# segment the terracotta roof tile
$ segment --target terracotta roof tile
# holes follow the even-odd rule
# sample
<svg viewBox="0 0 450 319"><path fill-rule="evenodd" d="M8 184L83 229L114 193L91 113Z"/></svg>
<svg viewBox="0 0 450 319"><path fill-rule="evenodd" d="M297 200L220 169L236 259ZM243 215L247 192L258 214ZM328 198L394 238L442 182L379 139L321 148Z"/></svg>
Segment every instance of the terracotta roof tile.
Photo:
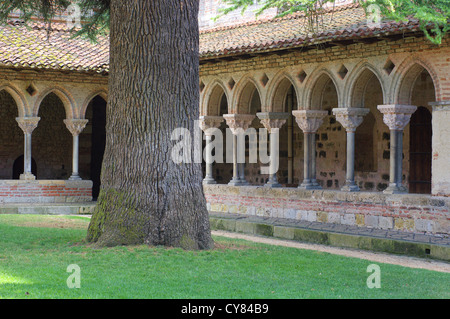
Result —
<svg viewBox="0 0 450 319"><path fill-rule="evenodd" d="M314 35L310 34L305 27L305 17L301 14L296 14L281 18L254 22L241 25L219 28L201 32L200 39L200 54L202 59L212 58L221 56L288 48L298 47L298 46L315 44L327 41L341 40L375 36L388 33L399 33L419 30L419 22L413 20L406 22L383 21L380 26L372 27L368 26L367 19L364 9L358 5L353 4L341 7L325 13L321 18L322 23Z"/></svg>
<svg viewBox="0 0 450 319"><path fill-rule="evenodd" d="M420 26L417 21L400 22L384 21L380 27L368 27L364 9L356 5L347 5L323 15L323 24L320 30L313 36L307 32L304 26L305 18L302 14L295 14L282 18L258 21L239 25L208 30L200 32L200 59L208 59L231 55L235 55L284 49L332 41L368 37L373 37L379 35L418 31ZM7 67L48 69L63 70L107 74L109 70L109 41L107 37L99 38L99 43L92 43L88 40L79 38L72 38L64 23L54 23L49 34L43 26L36 24L29 28L19 24L11 24L0 27L0 66Z"/></svg>
<svg viewBox="0 0 450 319"><path fill-rule="evenodd" d="M0 66L18 67L27 68L68 70L86 72L107 73L109 69L109 48L108 39L99 37L97 44L93 43L86 39L77 38L75 39L71 38L71 34L66 30L65 24L52 24L52 31L47 33L46 29L41 25L35 24L29 27L16 23L7 25L0 27Z"/></svg>

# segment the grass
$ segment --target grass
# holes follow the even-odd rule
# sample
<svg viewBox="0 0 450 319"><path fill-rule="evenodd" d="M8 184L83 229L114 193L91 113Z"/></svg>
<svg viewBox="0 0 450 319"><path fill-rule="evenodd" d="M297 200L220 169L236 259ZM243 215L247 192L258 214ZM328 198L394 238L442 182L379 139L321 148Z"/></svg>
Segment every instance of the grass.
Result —
<svg viewBox="0 0 450 319"><path fill-rule="evenodd" d="M139 246L96 249L84 241L89 218L80 216L0 215L0 298L37 298L41 299L104 298L132 299L136 298L191 299L230 299L281 298L285 299L314 298L449 298L450 274L379 263L381 271L381 289L369 289L365 283L369 275L367 268L372 262L325 253L259 244L238 240L215 237L216 248L209 251L185 251L175 248ZM81 289L69 289L66 282L71 273L67 272L67 266L77 264L81 271Z"/></svg>

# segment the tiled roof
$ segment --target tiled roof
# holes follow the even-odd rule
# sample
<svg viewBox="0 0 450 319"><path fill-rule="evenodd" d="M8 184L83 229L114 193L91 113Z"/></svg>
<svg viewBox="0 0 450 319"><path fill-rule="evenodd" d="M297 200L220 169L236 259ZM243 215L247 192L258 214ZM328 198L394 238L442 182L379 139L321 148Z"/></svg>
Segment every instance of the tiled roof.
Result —
<svg viewBox="0 0 450 319"><path fill-rule="evenodd" d="M98 43L91 43L89 40L80 38L71 39L71 35L66 29L66 24L60 23L51 23L52 31L48 32L42 25L34 24L33 26L27 27L17 24L10 24L0 27L0 66L7 67L42 69L50 69L85 72L107 73L109 69L109 42L107 38L98 37Z"/></svg>
<svg viewBox="0 0 450 319"><path fill-rule="evenodd" d="M393 34L398 34L419 31L418 21L400 22L385 21L378 27L368 27L364 9L356 5L346 5L323 15L321 30L312 36L307 33L304 26L305 17L301 14L295 14L281 18L254 22L235 26L213 29L200 32L200 59L204 60L236 55L264 52L298 47L326 42L347 40ZM92 43L86 39L72 38L64 23L53 23L52 31L48 33L44 27L37 24L30 28L17 24L11 24L0 27L0 67L30 68L74 71L107 74L109 70L109 38L99 38L99 43Z"/></svg>
<svg viewBox="0 0 450 319"><path fill-rule="evenodd" d="M338 41L392 34L397 34L405 32L412 32L420 30L418 21L399 22L391 21L384 21L378 26L372 27L368 25L365 10L357 4L352 4L336 8L334 11L329 11L320 18L320 29L313 35L309 34L305 26L305 17L301 14L295 14L281 18L254 22L243 25L214 29L202 32L200 36L200 50L201 58L205 59L238 54L244 54L299 47L333 41Z"/></svg>

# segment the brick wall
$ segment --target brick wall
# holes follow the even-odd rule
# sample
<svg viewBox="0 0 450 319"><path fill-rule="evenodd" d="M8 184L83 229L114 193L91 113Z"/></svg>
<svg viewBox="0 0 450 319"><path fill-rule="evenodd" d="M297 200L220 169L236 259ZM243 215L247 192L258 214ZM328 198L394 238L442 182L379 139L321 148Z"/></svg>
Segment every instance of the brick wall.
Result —
<svg viewBox="0 0 450 319"><path fill-rule="evenodd" d="M47 180L33 181L9 180L0 180L0 203L60 203L83 202L92 201L92 181L67 181L69 180L59 181L54 180L52 181Z"/></svg>
<svg viewBox="0 0 450 319"><path fill-rule="evenodd" d="M450 235L450 198L434 198L423 195L388 195L370 192L352 193L326 190L320 191L308 191L295 188L285 188L273 189L255 186L245 187L233 187L222 185L205 185L204 190L209 211L280 218L286 218L316 222L342 224L380 229L400 230L410 232Z"/></svg>

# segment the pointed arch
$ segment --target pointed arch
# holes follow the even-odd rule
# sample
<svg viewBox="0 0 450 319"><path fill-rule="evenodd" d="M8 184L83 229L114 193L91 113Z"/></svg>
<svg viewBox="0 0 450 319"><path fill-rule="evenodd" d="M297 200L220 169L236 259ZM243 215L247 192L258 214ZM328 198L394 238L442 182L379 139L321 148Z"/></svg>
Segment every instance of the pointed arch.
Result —
<svg viewBox="0 0 450 319"><path fill-rule="evenodd" d="M77 115L79 119L85 119L86 115L86 111L88 106L93 99L98 96L99 96L104 99L103 100L107 101L108 97L108 93L106 89L100 89L90 93L84 101L81 109Z"/></svg>
<svg viewBox="0 0 450 319"><path fill-rule="evenodd" d="M16 104L18 111L18 115L19 117L23 117L27 116L30 112L29 111L29 107L27 101L21 91L13 85L9 83L8 84L0 85L0 91L6 91L14 100Z"/></svg>
<svg viewBox="0 0 450 319"><path fill-rule="evenodd" d="M285 71L281 71L273 78L269 85L267 92L267 100L265 104L268 108L267 112L285 112L284 106L286 98L291 87L294 87L294 93L298 102L299 100L299 94L298 96L299 89L295 86L295 82L291 76L287 73ZM298 109L298 105L294 105L293 109Z"/></svg>
<svg viewBox="0 0 450 319"><path fill-rule="evenodd" d="M336 100L336 104L338 104L331 107L340 107L340 99L341 95L340 90L335 77L326 69L317 69L311 76L308 83L306 85L306 94L303 103L304 109L322 109L324 100L323 98L326 89L330 88L335 91L337 102Z"/></svg>
<svg viewBox="0 0 450 319"><path fill-rule="evenodd" d="M61 87L52 87L45 90L40 94L35 103L33 109L33 116L37 116L42 102L50 93L54 93L62 102L64 106L67 119L71 119L75 118L75 114L76 106L73 96L65 89Z"/></svg>
<svg viewBox="0 0 450 319"><path fill-rule="evenodd" d="M231 109L231 113L242 114L251 114L251 103L255 93L257 94L261 103L263 103L264 99L264 95L262 95L262 89L256 81L252 77L248 76L243 76L236 85L235 92L232 99ZM266 111L264 105L261 106L262 111Z"/></svg>
<svg viewBox="0 0 450 319"><path fill-rule="evenodd" d="M413 90L415 86L417 79L422 72L426 70L432 79L435 90L435 96L438 100L439 92L439 79L434 69L422 59L417 57L409 57L400 65L396 73L392 88L392 95L394 99L393 103L398 104L411 104L413 94Z"/></svg>
<svg viewBox="0 0 450 319"><path fill-rule="evenodd" d="M364 96L367 86L372 80L376 79L380 85L383 97L383 103L386 104L388 103L388 98L387 91L384 84L383 78L379 71L372 65L366 61L364 61L356 66L353 70L348 76L347 85L345 93L344 107L355 107L357 108L364 107Z"/></svg>
<svg viewBox="0 0 450 319"><path fill-rule="evenodd" d="M224 96L224 94L228 104L228 111L230 110L229 103L229 96L225 85L220 81L216 79L206 88L206 92L203 99L201 109L200 111L201 115L220 116L221 103Z"/></svg>

